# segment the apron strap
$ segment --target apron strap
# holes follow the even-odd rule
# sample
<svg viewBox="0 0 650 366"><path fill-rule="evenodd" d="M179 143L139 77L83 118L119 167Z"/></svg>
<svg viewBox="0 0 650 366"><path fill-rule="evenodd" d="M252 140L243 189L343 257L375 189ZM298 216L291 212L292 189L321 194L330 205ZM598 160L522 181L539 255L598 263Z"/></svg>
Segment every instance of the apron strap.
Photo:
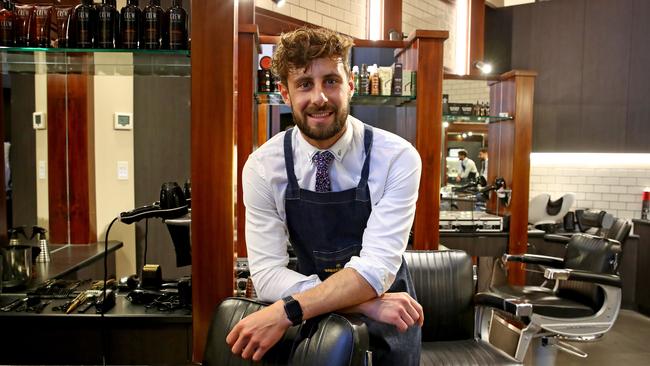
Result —
<svg viewBox="0 0 650 366"><path fill-rule="evenodd" d="M293 155L292 142L293 128L289 128L285 133L284 140L284 154L286 171L287 173L288 183L285 195L285 199L294 199L299 198L300 194L300 188L298 184L294 169L294 162Z"/></svg>
<svg viewBox="0 0 650 366"><path fill-rule="evenodd" d="M361 176L356 191L356 200L364 201L368 201L370 199L370 195L368 189L369 165L372 147L373 137L373 131L371 126L364 124L364 148L366 155L362 170Z"/></svg>

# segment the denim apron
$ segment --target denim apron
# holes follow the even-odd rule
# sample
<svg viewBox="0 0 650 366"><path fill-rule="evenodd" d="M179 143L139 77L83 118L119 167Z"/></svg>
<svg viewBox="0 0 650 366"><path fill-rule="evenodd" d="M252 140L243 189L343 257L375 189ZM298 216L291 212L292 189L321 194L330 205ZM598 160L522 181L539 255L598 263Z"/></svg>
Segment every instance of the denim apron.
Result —
<svg viewBox="0 0 650 366"><path fill-rule="evenodd" d="M297 271L305 275L317 274L323 281L336 272L342 269L352 256L359 256L362 245L362 236L372 209L368 185L369 165L373 136L372 128L365 124L364 133L364 146L366 154L358 187L338 192L317 192L301 189L295 176L292 143L292 130L286 131L284 141L284 152L288 181L285 197L285 209L290 241L297 257ZM416 325L411 327L404 333L399 333L396 327L362 316L363 321L367 324L370 336L370 348L373 353L373 365L419 365L421 337L421 328ZM404 259L388 292L406 292L416 298L413 284L405 262Z"/></svg>

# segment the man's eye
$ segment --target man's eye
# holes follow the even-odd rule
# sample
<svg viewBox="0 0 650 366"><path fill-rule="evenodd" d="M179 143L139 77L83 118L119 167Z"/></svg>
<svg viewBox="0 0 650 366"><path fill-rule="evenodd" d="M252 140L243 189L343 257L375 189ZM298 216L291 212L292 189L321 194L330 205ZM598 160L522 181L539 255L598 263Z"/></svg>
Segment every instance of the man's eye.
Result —
<svg viewBox="0 0 650 366"><path fill-rule="evenodd" d="M326 84L329 85L335 85L339 82L337 80L333 79L328 79L327 81L326 79Z"/></svg>
<svg viewBox="0 0 650 366"><path fill-rule="evenodd" d="M305 88L309 88L311 86L311 82L305 81L306 82L301 82L298 84L298 88L305 89Z"/></svg>

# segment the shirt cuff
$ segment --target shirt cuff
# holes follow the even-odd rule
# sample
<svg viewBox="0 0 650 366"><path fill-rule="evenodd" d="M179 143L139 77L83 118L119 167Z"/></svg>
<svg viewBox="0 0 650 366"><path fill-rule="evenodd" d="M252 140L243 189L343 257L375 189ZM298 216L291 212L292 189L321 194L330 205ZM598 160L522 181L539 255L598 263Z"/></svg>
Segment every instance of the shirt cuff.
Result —
<svg viewBox="0 0 650 366"><path fill-rule="evenodd" d="M282 293L281 298L298 293L301 293L305 291L315 287L322 282L318 276L319 275L313 274L298 282L293 285L286 290Z"/></svg>
<svg viewBox="0 0 650 366"><path fill-rule="evenodd" d="M388 290L395 280L396 272L392 273L390 270L383 266L375 264L371 265L359 257L355 256L345 265L345 268L351 268L357 271L373 288L379 297Z"/></svg>

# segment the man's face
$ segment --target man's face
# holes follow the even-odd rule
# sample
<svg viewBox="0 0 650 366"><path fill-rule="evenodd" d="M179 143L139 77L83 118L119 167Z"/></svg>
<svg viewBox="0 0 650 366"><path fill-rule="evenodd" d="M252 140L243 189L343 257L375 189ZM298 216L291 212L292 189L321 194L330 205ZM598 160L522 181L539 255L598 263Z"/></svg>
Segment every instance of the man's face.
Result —
<svg viewBox="0 0 650 366"><path fill-rule="evenodd" d="M467 157L464 155L459 154L458 157L460 161L461 159L461 161L465 159Z"/></svg>
<svg viewBox="0 0 650 366"><path fill-rule="evenodd" d="M329 148L343 133L349 110L349 103L354 87L353 82L350 77L346 74L344 66L340 59L319 58L314 60L306 69L292 69L287 78L287 86L281 85L280 91L286 104L291 107L294 121L307 140L313 145L322 148Z"/></svg>
<svg viewBox="0 0 650 366"><path fill-rule="evenodd" d="M488 155L484 152L480 151L479 154L479 158L482 160L486 160L487 156Z"/></svg>

